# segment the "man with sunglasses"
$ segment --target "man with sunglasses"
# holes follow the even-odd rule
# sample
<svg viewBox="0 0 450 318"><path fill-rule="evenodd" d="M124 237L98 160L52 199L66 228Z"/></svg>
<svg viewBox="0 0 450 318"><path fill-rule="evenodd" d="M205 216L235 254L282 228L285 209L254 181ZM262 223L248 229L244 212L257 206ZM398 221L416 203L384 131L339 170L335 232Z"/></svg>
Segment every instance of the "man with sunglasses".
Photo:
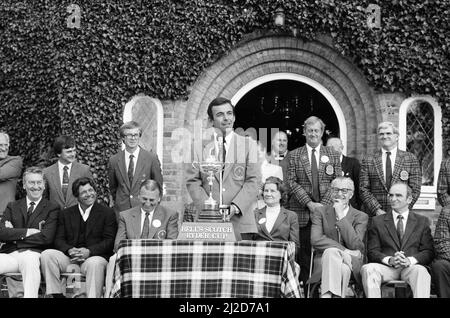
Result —
<svg viewBox="0 0 450 318"><path fill-rule="evenodd" d="M162 187L163 181L160 162L157 155L153 152L147 151L140 147L139 142L142 135L142 129L138 123L134 121L130 121L123 124L120 128L120 132L125 148L110 158L108 166L108 170L110 194L110 207L114 207L117 219L119 219L119 212L132 208L140 204L138 197L140 184L143 180L152 179L159 183Z"/></svg>

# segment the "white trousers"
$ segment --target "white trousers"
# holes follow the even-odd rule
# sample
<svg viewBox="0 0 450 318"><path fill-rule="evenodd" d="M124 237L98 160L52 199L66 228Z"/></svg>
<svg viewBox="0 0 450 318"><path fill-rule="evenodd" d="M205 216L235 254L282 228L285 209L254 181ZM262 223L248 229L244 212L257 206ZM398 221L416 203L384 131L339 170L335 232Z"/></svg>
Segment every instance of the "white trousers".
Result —
<svg viewBox="0 0 450 318"><path fill-rule="evenodd" d="M20 272L22 276L23 286L23 298L37 298L41 279L40 264L40 259L41 253L29 250L19 252L19 250L8 254L0 253L0 273L2 274L7 273ZM17 296L22 287L20 283L13 282L15 292L10 291L10 296ZM8 290L10 284L11 280L8 280Z"/></svg>
<svg viewBox="0 0 450 318"><path fill-rule="evenodd" d="M391 280L398 280L400 279L408 283L413 293L414 298L430 298L430 287L431 277L427 270L424 266L418 264L403 268L395 268L379 263L368 263L363 266L361 270L362 280L364 291L367 298L381 298L381 284Z"/></svg>
<svg viewBox="0 0 450 318"><path fill-rule="evenodd" d="M41 262L42 272L45 278L46 284L46 290L47 294L55 294L64 293L62 283L61 285L60 273L66 271L67 267L71 264L70 258L60 251L53 249L48 249L43 251L41 257ZM91 256L82 263L80 267L82 274L86 276L86 293L88 298L100 298L103 293L103 287L105 279L105 273L107 262L102 256Z"/></svg>
<svg viewBox="0 0 450 318"><path fill-rule="evenodd" d="M104 297L109 299L113 286L113 280L115 269L115 265L117 257L117 252L110 257L107 267L105 282L105 293Z"/></svg>
<svg viewBox="0 0 450 318"><path fill-rule="evenodd" d="M343 254L344 252L337 248L328 248L323 252L321 260L322 262L321 287L321 293L322 295L328 292L341 297L344 298L346 294L346 290L348 286L351 275L351 269L343 260L344 256ZM347 255L347 258L351 257Z"/></svg>

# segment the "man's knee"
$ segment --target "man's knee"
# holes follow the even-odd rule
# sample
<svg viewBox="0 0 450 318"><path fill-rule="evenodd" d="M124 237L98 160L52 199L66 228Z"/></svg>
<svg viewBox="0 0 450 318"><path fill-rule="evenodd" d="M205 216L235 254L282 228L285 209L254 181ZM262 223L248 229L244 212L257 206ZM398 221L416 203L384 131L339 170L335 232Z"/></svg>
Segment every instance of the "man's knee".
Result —
<svg viewBox="0 0 450 318"><path fill-rule="evenodd" d="M106 259L102 258L104 257L97 256L94 256L87 258L85 262L86 270L94 269L101 269L106 267L107 263Z"/></svg>
<svg viewBox="0 0 450 318"><path fill-rule="evenodd" d="M446 272L450 272L450 262L446 260L440 259L436 260L435 259L431 265L431 268L433 273L440 273L445 271Z"/></svg>

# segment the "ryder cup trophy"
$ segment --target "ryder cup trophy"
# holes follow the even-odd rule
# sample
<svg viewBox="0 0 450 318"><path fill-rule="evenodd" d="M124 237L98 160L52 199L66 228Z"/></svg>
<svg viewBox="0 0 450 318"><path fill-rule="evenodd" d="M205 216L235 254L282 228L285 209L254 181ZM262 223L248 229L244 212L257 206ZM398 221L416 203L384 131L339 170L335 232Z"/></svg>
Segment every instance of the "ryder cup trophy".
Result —
<svg viewBox="0 0 450 318"><path fill-rule="evenodd" d="M233 225L230 220L230 206L225 204L223 200L223 178L222 174L225 163L216 160L213 156L207 158L204 162L197 162L192 164L199 169L202 174L207 174L209 196L205 201L196 221L194 222L183 222L180 229L177 239L197 240L206 241L236 241L236 235ZM219 196L219 203L213 197L213 192L218 190ZM214 178L217 178L219 189L214 189Z"/></svg>

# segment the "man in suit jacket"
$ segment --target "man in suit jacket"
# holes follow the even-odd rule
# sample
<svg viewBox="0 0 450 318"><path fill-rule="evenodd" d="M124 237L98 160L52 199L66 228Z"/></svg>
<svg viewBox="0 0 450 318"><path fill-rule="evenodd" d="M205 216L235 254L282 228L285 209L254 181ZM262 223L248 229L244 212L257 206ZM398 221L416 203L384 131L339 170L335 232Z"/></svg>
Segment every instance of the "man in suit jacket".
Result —
<svg viewBox="0 0 450 318"><path fill-rule="evenodd" d="M331 181L342 174L339 159L339 155L331 148L322 145L322 137L325 130L325 125L321 119L312 115L304 122L304 132L306 139L306 145L298 148L290 152L289 156L288 175L288 182L291 196L287 207L298 214L300 231L300 251L298 257L298 262L301 268L300 277L300 281L306 282L308 278L310 263L311 246L310 242L311 226L310 213L312 213L324 205L332 205L333 203L331 196L330 185Z"/></svg>
<svg viewBox="0 0 450 318"><path fill-rule="evenodd" d="M271 152L267 156L267 162L270 164L278 165L282 168L283 174L283 181L287 181L288 155L289 154L288 147L288 139L287 134L283 131L278 131L274 136L271 143Z"/></svg>
<svg viewBox="0 0 450 318"><path fill-rule="evenodd" d="M41 251L51 246L54 238L57 222L57 216L59 209L56 203L49 201L42 197L45 186L43 171L37 167L29 167L24 173L23 178L24 188L26 191L26 198L16 201L10 202L7 206L5 213L1 218L0 225L0 241L5 242L0 251L0 274L19 272L22 274L23 284L23 296L26 298L37 298L41 279L40 264L39 260ZM14 291L9 288L10 296L14 297L22 293L22 286L13 283ZM10 281L8 281L8 287L10 287Z"/></svg>
<svg viewBox="0 0 450 318"><path fill-rule="evenodd" d="M434 236L434 245L436 253L436 259L433 261L431 270L432 274L432 279L436 293L439 298L450 298L450 226L450 205L446 205L441 211L436 226Z"/></svg>
<svg viewBox="0 0 450 318"><path fill-rule="evenodd" d="M110 257L107 269L106 278L106 285L105 298L109 296L112 288L112 284L117 254L118 247L121 240L130 239L176 239L178 235L178 213L159 204L162 197L162 189L160 184L153 180L149 179L141 182L138 198L142 205L120 212L120 216L118 229L115 240L114 249L115 254Z"/></svg>
<svg viewBox="0 0 450 318"><path fill-rule="evenodd" d="M9 135L1 130L0 132L0 216L2 215L8 203L15 200L16 190L17 181L21 174L22 170L22 158L19 156L12 156L8 155L9 149Z"/></svg>
<svg viewBox="0 0 450 318"><path fill-rule="evenodd" d="M63 135L56 138L53 147L54 152L58 157L58 161L54 164L44 169L44 173L47 181L46 196L52 201L57 202L62 210L78 203L72 192L72 185L75 180L82 177L93 178L89 166L76 162L76 146L74 138L66 135Z"/></svg>
<svg viewBox="0 0 450 318"><path fill-rule="evenodd" d="M138 123L134 121L130 121L123 124L120 128L120 134L125 145L125 150L122 150L110 158L108 166L109 185L110 193L110 207L114 207L117 219L119 218L119 212L126 210L139 205L138 195L141 182L147 179L152 179L163 185L163 180L160 162L156 154L146 151L139 146L139 141L142 134L142 130Z"/></svg>
<svg viewBox="0 0 450 318"><path fill-rule="evenodd" d="M367 298L381 298L381 284L386 281L402 279L410 285L415 298L429 298L431 277L425 266L431 263L434 256L433 241L428 218L410 211L408 207L413 200L412 189L405 183L397 182L392 185L389 192L389 198L392 208L392 212L373 217L368 233L368 264L364 265L361 270L363 287Z"/></svg>
<svg viewBox="0 0 450 318"><path fill-rule="evenodd" d="M365 212L372 216L383 214L391 210L388 200L388 194L391 184L398 182L406 182L412 190L412 199L410 203L409 209L412 209L420 195L422 175L420 166L416 157L411 153L398 149L398 129L390 122L383 122L378 125L378 137L381 144L381 150L376 151L373 155L365 156L362 161L360 177L360 198L365 207Z"/></svg>
<svg viewBox="0 0 450 318"><path fill-rule="evenodd" d="M358 159L350 157L345 156L342 154L343 148L342 140L336 137L332 137L327 140L327 146L332 147L335 151L339 153L340 157L340 161L342 170L342 174L343 176L351 178L354 184L355 190L350 200L350 204L356 209L360 209L359 187L360 171L360 164Z"/></svg>
<svg viewBox="0 0 450 318"><path fill-rule="evenodd" d="M360 282L359 272L362 265L365 248L364 241L368 220L368 216L364 212L354 209L349 203L355 189L353 181L347 177L338 177L331 182L332 197L334 202L333 206L324 206L312 215L311 243L316 252L314 262L314 272L308 283L310 284L321 280L321 298L344 297L352 273L357 281Z"/></svg>
<svg viewBox="0 0 450 318"><path fill-rule="evenodd" d="M258 183L259 177L257 147L256 143L253 139L236 134L233 130L233 126L235 119L234 107L229 99L218 97L209 104L207 112L209 120L212 124L213 128L209 130L211 138L206 146L194 139L194 158L193 163L189 165L186 172L187 178L187 189L198 211L201 211L205 201L209 196L210 189L208 178L208 174L201 171L198 164L211 158L225 163L223 174L223 204L230 205L230 217L238 239L251 239L257 231L255 222L254 213L252 209L255 205L258 192ZM216 172L213 180L212 193L214 199L219 202L219 172Z"/></svg>
<svg viewBox="0 0 450 318"><path fill-rule="evenodd" d="M266 178L263 188L263 198L266 206L255 211L255 216L258 232L255 236L255 240L280 241L291 241L295 243L297 250L300 244L299 237L298 215L294 212L283 208L281 204L287 198L287 188L281 179L274 176Z"/></svg>
<svg viewBox="0 0 450 318"><path fill-rule="evenodd" d="M450 205L450 158L449 158L442 160L441 164L438 178L437 193L437 197L440 204L443 207Z"/></svg>
<svg viewBox="0 0 450 318"><path fill-rule="evenodd" d="M58 297L64 297L60 279L60 273L65 271L70 264L80 264L80 272L86 276L86 292L88 298L99 298L102 294L107 261L112 254L115 234L117 230L115 215L113 210L100 204L96 203L97 194L93 180L84 177L73 181L72 192L78 200L78 204L61 211L59 215L57 229L54 244L56 249L46 249L41 256L41 265L46 284L46 293Z"/></svg>

